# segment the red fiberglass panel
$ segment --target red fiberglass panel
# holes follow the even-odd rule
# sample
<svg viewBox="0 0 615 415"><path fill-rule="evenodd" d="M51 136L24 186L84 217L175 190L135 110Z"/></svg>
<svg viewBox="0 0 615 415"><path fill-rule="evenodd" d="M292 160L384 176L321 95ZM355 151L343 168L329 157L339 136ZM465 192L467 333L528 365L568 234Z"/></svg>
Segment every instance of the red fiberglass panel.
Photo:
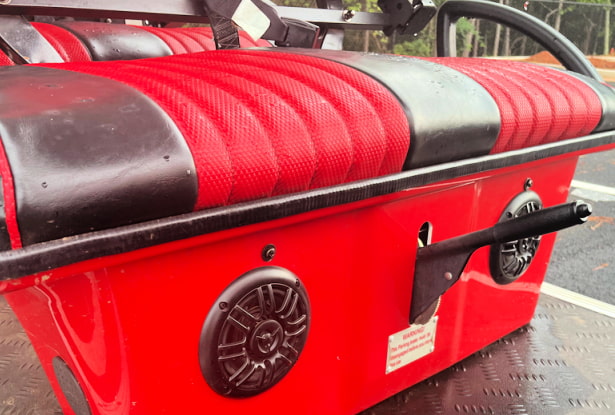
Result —
<svg viewBox="0 0 615 415"><path fill-rule="evenodd" d="M599 98L593 90L580 80L561 71L537 65L499 60L464 58L435 58L430 60L451 67L471 77L484 87L496 101L501 113L501 129L500 134L491 152L496 153L538 145L569 138L576 138L590 133L599 123L602 115L602 106Z"/></svg>
<svg viewBox="0 0 615 415"><path fill-rule="evenodd" d="M311 57L263 51L235 50L209 52L138 61L123 61L53 65L48 66L98 75L117 80L132 86L148 95L170 115L184 135L195 160L199 182L199 195L195 210L290 193L393 173L401 170L409 145L409 126L401 106L393 94L375 80L359 71L330 61Z"/></svg>
<svg viewBox="0 0 615 415"><path fill-rule="evenodd" d="M431 222L433 243L495 224L510 201L520 192L529 176L546 207L564 202L577 159L573 157L532 163L441 183L351 204L203 236L130 253L74 265L54 272L73 274L57 281L52 279L37 286L7 294L7 298L29 333L54 386L57 386L50 363L56 355L67 361L84 389L94 415L223 413L352 415L449 366L522 325L531 319L555 237L546 234L529 269L519 280L504 286L496 284L489 274L489 248L482 248L473 255L459 281L441 299L433 352L388 374L386 370L389 336L407 329L412 292L417 233L423 222ZM306 344L297 363L279 383L255 397L239 399L220 396L208 386L201 372L198 358L201 329L211 308L218 309L217 298L231 282L248 271L265 266L277 266L290 270L302 281L311 302L311 325ZM261 259L262 248L271 243L278 249L270 263ZM72 413L56 388L67 415Z"/></svg>

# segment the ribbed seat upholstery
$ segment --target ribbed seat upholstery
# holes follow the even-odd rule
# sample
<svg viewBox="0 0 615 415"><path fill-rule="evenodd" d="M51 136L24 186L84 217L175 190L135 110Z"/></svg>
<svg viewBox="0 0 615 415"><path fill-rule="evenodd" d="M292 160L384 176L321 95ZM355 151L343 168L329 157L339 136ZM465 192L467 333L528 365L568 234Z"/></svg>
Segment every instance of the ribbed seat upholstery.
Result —
<svg viewBox="0 0 615 415"><path fill-rule="evenodd" d="M393 94L368 75L336 63L311 57L273 52L236 50L207 52L144 60L61 64L48 66L105 77L125 83L147 95L165 110L177 124L192 152L196 165L199 189L195 210L305 190L388 174L400 171L409 146L409 128L402 109Z"/></svg>
<svg viewBox="0 0 615 415"><path fill-rule="evenodd" d="M52 24L35 22L31 24L56 50L63 59L67 62L91 61L92 59L88 50L76 36L64 28Z"/></svg>
<svg viewBox="0 0 615 415"><path fill-rule="evenodd" d="M560 70L538 65L500 60L495 60L464 58L434 58L429 60L452 68L472 78L485 88L496 102L500 111L501 127L499 135L490 153L497 153L583 136L593 131L601 120L602 114L602 104L596 93L587 83Z"/></svg>
<svg viewBox="0 0 615 415"><path fill-rule="evenodd" d="M164 41L170 47L174 54L192 53L216 49L212 31L210 27L172 28L139 27L142 29L154 34ZM270 47L271 45L268 41L261 39L255 41L245 32L239 31L241 48L262 47Z"/></svg>
<svg viewBox="0 0 615 415"><path fill-rule="evenodd" d="M478 59L423 59L324 51L307 51L277 48L268 50L241 49L209 51L146 59L61 63L4 68L3 94L17 103L0 111L6 159L0 158L8 229L19 228L25 245L99 229L368 179L426 166L585 136L614 118L613 91L593 80L530 64ZM21 246L16 231L11 231L13 247ZM163 166L172 167L168 174L162 171ZM45 177L44 187L36 180ZM83 191L84 199L73 196ZM84 189L93 188L91 197ZM37 105L31 104L35 92ZM120 215L117 204L124 206Z"/></svg>

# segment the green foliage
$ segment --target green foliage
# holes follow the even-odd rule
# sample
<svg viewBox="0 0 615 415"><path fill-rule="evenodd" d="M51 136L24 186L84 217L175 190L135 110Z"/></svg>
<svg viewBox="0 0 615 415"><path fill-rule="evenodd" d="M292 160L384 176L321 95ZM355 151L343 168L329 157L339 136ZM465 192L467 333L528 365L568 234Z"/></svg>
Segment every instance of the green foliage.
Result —
<svg viewBox="0 0 615 415"><path fill-rule="evenodd" d="M426 29L417 36L409 35L395 35L391 38L386 36L380 31L360 31L346 30L344 38L344 49L351 50L376 52L381 53L392 53L416 56L434 56L434 50L435 28L430 25L429 29ZM344 0L343 3L345 8L358 11L381 12L376 0ZM278 0L274 2L280 5L298 7L317 7L317 0Z"/></svg>
<svg viewBox="0 0 615 415"><path fill-rule="evenodd" d="M550 24L555 24L556 20L560 23L560 31L581 49L586 54L602 53L603 45L613 43L614 31L604 31L606 9L610 10L615 0L567 0L566 4L559 4L555 1L529 0L527 12L524 8L525 0L500 0L505 4L522 11ZM497 25L491 22L460 19L457 23L457 53L472 56L491 56L495 50L498 54L529 55L539 52L543 49L523 35L512 30L497 29ZM345 31L344 49L419 56L433 56L435 52L435 23L433 20L418 36L406 35L395 35L390 38L378 31ZM380 12L376 0L343 0L344 8L360 11ZM276 4L299 7L317 7L317 0L274 0ZM499 37L499 44L496 48L493 41ZM441 4L446 0L434 0L437 5ZM577 1L579 4L571 4L567 1ZM607 33L610 39L604 39ZM604 3L605 7L597 6Z"/></svg>
<svg viewBox="0 0 615 415"><path fill-rule="evenodd" d="M426 41L425 39L417 37L414 41L403 41L395 44L393 48L393 53L400 55L413 56L433 56L433 42Z"/></svg>

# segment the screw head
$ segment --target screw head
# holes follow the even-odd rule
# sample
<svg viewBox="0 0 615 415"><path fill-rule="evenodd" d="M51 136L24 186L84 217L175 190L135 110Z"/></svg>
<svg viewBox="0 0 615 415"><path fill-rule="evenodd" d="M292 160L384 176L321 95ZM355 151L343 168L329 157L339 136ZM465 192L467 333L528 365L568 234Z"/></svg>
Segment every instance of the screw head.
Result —
<svg viewBox="0 0 615 415"><path fill-rule="evenodd" d="M261 253L261 256L264 261L269 262L275 257L277 251L275 246L271 244L267 244L263 249Z"/></svg>
<svg viewBox="0 0 615 415"><path fill-rule="evenodd" d="M453 274L450 272L446 272L444 273L444 277L447 281L451 281L453 278Z"/></svg>
<svg viewBox="0 0 615 415"><path fill-rule="evenodd" d="M527 178L524 184L524 190L529 190L533 185L534 184L532 179L531 178Z"/></svg>
<svg viewBox="0 0 615 415"><path fill-rule="evenodd" d="M353 19L356 14L356 11L354 10L345 10L343 13L343 20L347 22Z"/></svg>

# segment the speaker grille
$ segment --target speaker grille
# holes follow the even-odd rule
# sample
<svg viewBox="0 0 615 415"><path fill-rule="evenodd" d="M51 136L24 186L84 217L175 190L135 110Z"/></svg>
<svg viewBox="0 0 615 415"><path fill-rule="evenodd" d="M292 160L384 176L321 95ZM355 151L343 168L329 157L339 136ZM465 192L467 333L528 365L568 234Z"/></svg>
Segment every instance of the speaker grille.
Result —
<svg viewBox="0 0 615 415"><path fill-rule="evenodd" d="M222 395L242 397L255 395L273 386L287 374L297 361L306 341L309 328L310 314L308 298L299 279L287 270L275 267L264 267L250 272L241 277L229 286L218 299L208 316L204 325L201 340L201 367L205 378L211 387Z"/></svg>
<svg viewBox="0 0 615 415"><path fill-rule="evenodd" d="M535 255L540 243L541 235L510 241L500 244L493 245L491 249L491 255L490 266L492 276L497 283L502 284L507 284L513 282L525 273ZM509 205L502 216L500 222L506 220L526 215L542 208L542 203L538 195L532 191L525 191L517 196Z"/></svg>

